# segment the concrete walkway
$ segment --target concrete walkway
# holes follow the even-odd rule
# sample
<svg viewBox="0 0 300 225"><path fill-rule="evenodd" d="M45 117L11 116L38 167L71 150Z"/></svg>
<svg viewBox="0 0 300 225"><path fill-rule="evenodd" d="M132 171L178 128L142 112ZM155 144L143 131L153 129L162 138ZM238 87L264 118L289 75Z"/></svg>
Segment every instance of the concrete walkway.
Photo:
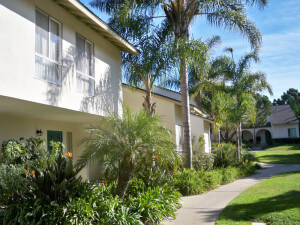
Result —
<svg viewBox="0 0 300 225"><path fill-rule="evenodd" d="M269 164L261 163L263 169L259 170L258 169L258 173L252 176L240 179L232 183L225 185L220 186L219 188L206 193L205 194L185 197L183 197L183 202L182 207L178 210L177 215L175 220L166 221L162 224L167 225L213 225L217 220L222 210L227 206L229 202L245 190L251 186L256 184L263 180L280 173L300 170L300 164L296 165L278 164Z"/></svg>

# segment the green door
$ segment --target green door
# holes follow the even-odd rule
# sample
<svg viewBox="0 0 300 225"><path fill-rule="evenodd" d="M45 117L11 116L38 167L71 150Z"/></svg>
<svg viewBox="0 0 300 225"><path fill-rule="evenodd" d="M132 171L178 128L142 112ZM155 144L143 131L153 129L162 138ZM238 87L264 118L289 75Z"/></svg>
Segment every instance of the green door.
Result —
<svg viewBox="0 0 300 225"><path fill-rule="evenodd" d="M50 144L51 141L59 142L63 142L63 140L62 131L49 131L48 129L47 134L47 147L49 151L51 147Z"/></svg>

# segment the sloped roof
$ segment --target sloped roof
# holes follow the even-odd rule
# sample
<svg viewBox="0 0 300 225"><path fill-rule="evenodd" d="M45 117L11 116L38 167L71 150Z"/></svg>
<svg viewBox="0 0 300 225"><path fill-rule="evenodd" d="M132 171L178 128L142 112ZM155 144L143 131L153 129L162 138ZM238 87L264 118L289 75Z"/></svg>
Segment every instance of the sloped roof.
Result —
<svg viewBox="0 0 300 225"><path fill-rule="evenodd" d="M299 121L295 115L295 114L290 106L291 105L281 105L277 106L273 106L272 109L272 113L270 117L271 123L272 124L285 124L298 123Z"/></svg>
<svg viewBox="0 0 300 225"><path fill-rule="evenodd" d="M92 29L108 40L122 51L132 54L138 55L140 54L138 50L126 40L123 38L107 24L86 7L78 0L52 0L64 8Z"/></svg>
<svg viewBox="0 0 300 225"><path fill-rule="evenodd" d="M153 93L158 95L172 99L176 101L181 102L181 94L178 92L163 88L159 87L154 87L152 91L153 91ZM196 104L194 100L192 99L190 99L190 105L195 106L196 106Z"/></svg>

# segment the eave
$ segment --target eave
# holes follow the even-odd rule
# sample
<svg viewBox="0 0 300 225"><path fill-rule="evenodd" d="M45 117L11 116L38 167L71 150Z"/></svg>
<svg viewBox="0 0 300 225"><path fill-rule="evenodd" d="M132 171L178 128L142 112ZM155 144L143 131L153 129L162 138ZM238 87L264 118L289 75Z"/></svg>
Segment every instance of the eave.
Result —
<svg viewBox="0 0 300 225"><path fill-rule="evenodd" d="M140 54L138 50L136 48L123 38L108 25L98 17L80 2L77 0L52 0L55 2L59 5L64 8L69 12L96 32L98 33L113 44L113 45L117 46L120 50L131 54L138 55Z"/></svg>

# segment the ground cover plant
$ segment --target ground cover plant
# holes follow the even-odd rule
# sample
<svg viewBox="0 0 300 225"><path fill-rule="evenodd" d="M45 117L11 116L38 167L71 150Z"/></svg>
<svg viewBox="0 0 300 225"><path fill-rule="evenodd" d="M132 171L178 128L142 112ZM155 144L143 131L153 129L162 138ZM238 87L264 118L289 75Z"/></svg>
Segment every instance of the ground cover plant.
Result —
<svg viewBox="0 0 300 225"><path fill-rule="evenodd" d="M256 161L268 163L283 164L299 164L300 162L300 144L288 144L284 145L279 145L269 146L264 149L265 150L255 152Z"/></svg>
<svg viewBox="0 0 300 225"><path fill-rule="evenodd" d="M300 171L296 172L281 174L270 178L251 187L231 201L221 214L217 222L217 225L230 224L250 224L254 221L264 222L268 224L276 225L287 224L299 224L300 218L300 208L299 204L300 200Z"/></svg>

